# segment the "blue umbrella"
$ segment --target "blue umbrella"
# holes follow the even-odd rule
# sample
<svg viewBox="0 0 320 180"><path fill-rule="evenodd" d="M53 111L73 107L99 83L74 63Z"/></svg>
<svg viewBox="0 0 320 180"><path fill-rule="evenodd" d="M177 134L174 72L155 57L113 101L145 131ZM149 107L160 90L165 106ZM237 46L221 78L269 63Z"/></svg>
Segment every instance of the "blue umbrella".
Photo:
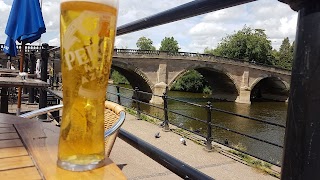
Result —
<svg viewBox="0 0 320 180"><path fill-rule="evenodd" d="M21 49L20 68L20 72L24 71L23 70L23 66L25 49L25 43L31 43L39 39L46 30L41 10L39 0L14 0L12 6L8 20L5 32L8 36L13 42L18 41L22 43ZM18 101L17 114L20 114L21 102L21 87L19 87L18 97Z"/></svg>
<svg viewBox="0 0 320 180"><path fill-rule="evenodd" d="M17 55L17 50L15 41L9 37L8 36L4 46L4 51L3 49L4 53L5 53L13 57Z"/></svg>
<svg viewBox="0 0 320 180"><path fill-rule="evenodd" d="M5 32L9 37L15 41L18 40L19 42L30 43L31 43L39 39L41 36L46 30L41 10L39 0L14 0L12 6L8 20Z"/></svg>

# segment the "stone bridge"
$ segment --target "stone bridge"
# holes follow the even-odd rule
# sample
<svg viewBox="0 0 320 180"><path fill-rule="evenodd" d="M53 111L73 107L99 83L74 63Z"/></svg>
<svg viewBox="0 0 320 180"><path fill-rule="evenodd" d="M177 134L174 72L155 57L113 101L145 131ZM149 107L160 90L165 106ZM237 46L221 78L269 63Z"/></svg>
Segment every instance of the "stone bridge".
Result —
<svg viewBox="0 0 320 180"><path fill-rule="evenodd" d="M224 58L206 54L190 53L182 52L176 53L172 53L156 51L145 51L125 49L116 49L114 52L112 68L118 71L125 76L133 87L137 87L141 90L160 95L164 94L166 86L170 89L175 82L188 71L193 69L199 72L210 84L212 91L212 97L217 100L234 101L240 103L246 103L250 104L252 99L259 98L276 101L285 101L288 99L291 71L286 70L270 66L260 65L254 63L250 63L242 60ZM145 96L143 100L155 103L161 103L162 99L158 97Z"/></svg>
<svg viewBox="0 0 320 180"><path fill-rule="evenodd" d="M289 92L290 85L291 71L285 70L280 68L258 64L237 59L231 59L219 57L207 54L192 53L184 52L173 53L158 51L147 51L127 49L115 49L113 59L112 68L118 71L128 79L132 87L138 87L139 90L159 95L163 95L167 86L170 89L177 80L187 72L193 69L197 71L208 81L212 91L212 98L219 100L230 101L234 101L240 103L246 103L250 104L252 100L257 98L266 100L279 101L287 101ZM155 96L145 95L139 98L145 102L157 103L162 103L162 98ZM33 47L29 46L27 50L35 49L39 52L40 47ZM4 48L0 45L0 52Z"/></svg>

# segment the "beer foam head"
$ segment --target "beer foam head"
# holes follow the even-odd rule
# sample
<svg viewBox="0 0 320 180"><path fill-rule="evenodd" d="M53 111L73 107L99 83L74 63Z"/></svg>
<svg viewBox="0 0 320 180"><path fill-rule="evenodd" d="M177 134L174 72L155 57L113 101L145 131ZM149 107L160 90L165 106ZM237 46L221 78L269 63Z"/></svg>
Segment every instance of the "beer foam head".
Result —
<svg viewBox="0 0 320 180"><path fill-rule="evenodd" d="M120 0L60 0L61 4L63 2L71 2L69 1L78 2L76 1L91 2L105 4L113 7L118 8L118 1Z"/></svg>

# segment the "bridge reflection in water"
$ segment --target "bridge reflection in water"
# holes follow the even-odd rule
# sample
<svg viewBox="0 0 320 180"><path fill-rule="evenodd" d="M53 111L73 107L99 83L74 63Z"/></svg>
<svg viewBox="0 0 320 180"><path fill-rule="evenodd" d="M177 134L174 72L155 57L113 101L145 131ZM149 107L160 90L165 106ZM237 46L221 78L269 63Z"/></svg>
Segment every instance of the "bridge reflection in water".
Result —
<svg viewBox="0 0 320 180"><path fill-rule="evenodd" d="M212 118L211 123L240 133L240 134L228 131L224 129L213 126L212 129L212 136L214 141L224 144L227 139L229 146L242 150L250 154L279 166L281 165L282 151L283 151L282 147L272 145L243 135L244 134L282 146L284 138L284 128L272 125L254 121L244 118L216 111L212 111ZM201 105L206 105L207 101L212 101L213 98L204 98L202 93L192 93L173 91L169 91L168 94L168 117L170 124L172 124L199 134L205 138L207 135L207 113L206 108L195 106L175 100L176 99ZM212 107L247 116L258 118L265 121L281 125L285 124L287 108L287 103L281 102L257 102L250 105L231 102L225 102L213 101L212 103ZM131 87L125 86L119 88L121 104L126 107L137 108L137 104L131 98L135 96ZM157 107L141 102L140 107L142 113L156 117L161 120L165 120L163 105L157 105ZM109 85L108 90L108 99L115 102L118 102L117 90L116 86ZM189 118L187 116L199 119L199 121ZM171 111L176 112L178 113L173 113Z"/></svg>

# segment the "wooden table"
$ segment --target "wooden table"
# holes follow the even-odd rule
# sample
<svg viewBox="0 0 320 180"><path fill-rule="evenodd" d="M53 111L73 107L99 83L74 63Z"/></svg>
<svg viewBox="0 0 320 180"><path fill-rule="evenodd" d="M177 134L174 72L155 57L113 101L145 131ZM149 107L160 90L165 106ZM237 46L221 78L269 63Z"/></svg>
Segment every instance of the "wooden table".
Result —
<svg viewBox="0 0 320 180"><path fill-rule="evenodd" d="M0 87L38 87L40 88L49 87L49 84L45 82L38 79L32 79L28 78L24 80L19 77L0 77Z"/></svg>
<svg viewBox="0 0 320 180"><path fill-rule="evenodd" d="M89 171L83 172L73 172L64 170L56 166L57 156L57 148L59 132L59 128L50 123L40 122L36 120L25 119L23 118L11 115L0 113L0 179L60 179L64 180L75 179L96 179L100 180L105 179L126 179L126 178L117 165L112 162L109 158L106 158L104 167Z"/></svg>
<svg viewBox="0 0 320 180"><path fill-rule="evenodd" d="M0 77L1 96L1 101L0 112L3 113L7 113L8 111L8 93L7 88L10 87L22 87L27 88L31 87L38 88L44 88L49 87L49 84L45 82L38 79L32 79L28 78L24 80L19 77ZM0 73L1 75L1 71Z"/></svg>

